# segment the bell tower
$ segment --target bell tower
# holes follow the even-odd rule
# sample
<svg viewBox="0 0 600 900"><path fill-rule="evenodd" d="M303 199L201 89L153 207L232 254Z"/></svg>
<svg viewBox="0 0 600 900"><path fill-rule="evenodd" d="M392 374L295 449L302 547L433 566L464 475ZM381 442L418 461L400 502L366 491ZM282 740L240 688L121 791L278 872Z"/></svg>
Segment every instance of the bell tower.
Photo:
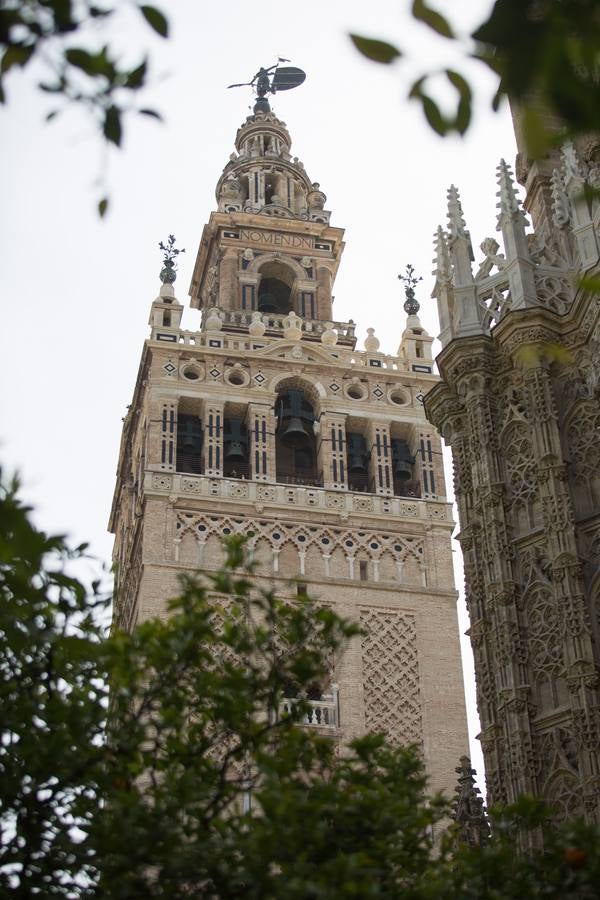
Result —
<svg viewBox="0 0 600 900"><path fill-rule="evenodd" d="M435 382L430 338L420 323L412 273L407 283L406 324L396 353L384 352L371 327L362 349L356 349L355 323L334 320L332 290L344 246L342 229L331 226L325 195L292 152L288 129L263 99L237 132L234 151L216 185L217 205L202 233L191 281L190 306L202 313L198 330L181 328L181 306L174 295L175 243L167 245L159 295L151 307L150 334L145 343L133 400L125 421L111 521L118 575L115 621L126 630L147 617L165 613L167 599L177 593L180 573L219 566L222 537L234 533L246 534L257 565L257 577L290 599L305 591L361 624L363 631L332 664L329 682L315 687L308 727L319 728L342 743L368 730L384 730L396 743L416 743L422 750L432 789L452 790L454 768L468 746L450 542L453 523L445 489L440 441L423 412L423 396Z"/></svg>

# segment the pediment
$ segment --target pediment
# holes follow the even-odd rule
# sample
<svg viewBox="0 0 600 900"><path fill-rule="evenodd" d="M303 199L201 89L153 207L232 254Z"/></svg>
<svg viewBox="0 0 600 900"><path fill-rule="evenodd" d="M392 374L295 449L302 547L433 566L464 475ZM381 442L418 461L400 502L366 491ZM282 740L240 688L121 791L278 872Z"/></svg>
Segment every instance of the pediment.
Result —
<svg viewBox="0 0 600 900"><path fill-rule="evenodd" d="M253 351L256 356L266 359L285 359L300 360L304 362L325 363L339 362L339 359L326 350L318 345L282 339L261 349Z"/></svg>

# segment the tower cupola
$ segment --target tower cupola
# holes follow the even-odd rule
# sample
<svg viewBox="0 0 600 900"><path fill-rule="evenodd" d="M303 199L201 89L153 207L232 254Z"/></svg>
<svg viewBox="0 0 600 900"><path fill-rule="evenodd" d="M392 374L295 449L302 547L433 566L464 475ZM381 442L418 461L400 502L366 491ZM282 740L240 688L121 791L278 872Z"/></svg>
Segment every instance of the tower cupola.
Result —
<svg viewBox="0 0 600 900"><path fill-rule="evenodd" d="M325 224L329 223L330 213L324 210L326 196L320 189L320 185L310 180L301 161L291 153L291 139L285 123L279 119L270 111L259 110L249 117L238 130L235 142L236 152L232 153L216 188L216 196L219 212L231 213L240 212L287 218L296 218Z"/></svg>

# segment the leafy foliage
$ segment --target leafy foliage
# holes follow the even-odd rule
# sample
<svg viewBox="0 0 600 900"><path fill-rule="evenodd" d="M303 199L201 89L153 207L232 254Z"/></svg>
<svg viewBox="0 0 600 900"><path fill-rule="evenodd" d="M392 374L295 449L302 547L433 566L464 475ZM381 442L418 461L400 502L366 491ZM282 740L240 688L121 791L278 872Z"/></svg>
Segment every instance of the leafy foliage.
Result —
<svg viewBox="0 0 600 900"><path fill-rule="evenodd" d="M136 108L135 95L145 86L148 74L148 60L144 58L131 68L122 65L108 43L96 47L98 27L109 22L121 5L98 3L88 0L0 0L0 103L7 102L6 81L11 72L36 62L47 73L37 85L42 91L56 98L60 105L45 117L50 121L66 108L75 106L86 111L107 143L120 147L123 139L123 118L130 111L160 119L157 110ZM162 12L152 6L136 4L144 20L155 33L165 38L168 34L168 23ZM99 216L104 216L108 206L104 198L98 205ZM75 38L82 44L74 45Z"/></svg>
<svg viewBox="0 0 600 900"><path fill-rule="evenodd" d="M186 577L166 619L146 620L129 635L116 630L106 638L99 623L106 604L96 584L88 591L67 569L85 548L69 552L62 538L49 538L34 527L12 484L0 491L0 696L3 714L0 747L0 893L4 895L123 900L133 898L318 898L388 898L394 900L537 898L593 898L600 879L599 831L577 823L545 834L545 851L531 857L515 854L517 832L539 835L547 811L530 799L495 816L494 837L484 848L464 846L456 829L450 829L434 851L432 829L440 831L449 806L439 797L427 799L419 757L414 750L390 747L382 735L365 735L338 754L334 740L300 724L307 710L301 687L326 682L332 660L357 633L356 626L308 600L285 602L257 587L240 538L229 540L225 568L203 580ZM283 715L282 698L296 696Z"/></svg>
<svg viewBox="0 0 600 900"><path fill-rule="evenodd" d="M478 26L471 36L474 43L465 48L465 52L489 67L498 77L497 89L491 103L496 110L502 97L507 96L520 104L528 154L533 157L542 156L550 147L566 138L600 130L600 82L597 76L600 59L600 8L595 0L496 0L489 18ZM429 125L441 136L454 132L464 133L469 125L472 113L472 90L464 74L446 71L446 75L458 92L455 114L444 117L435 99L422 88L432 73L422 74L409 89L409 97L420 102ZM413 0L412 16L444 38L458 42L456 31L448 20L422 0ZM372 60L388 62L402 55L399 49L387 43L351 35L351 39L359 51ZM368 52L369 44L385 44L387 59ZM552 125L547 124L546 112L553 117Z"/></svg>

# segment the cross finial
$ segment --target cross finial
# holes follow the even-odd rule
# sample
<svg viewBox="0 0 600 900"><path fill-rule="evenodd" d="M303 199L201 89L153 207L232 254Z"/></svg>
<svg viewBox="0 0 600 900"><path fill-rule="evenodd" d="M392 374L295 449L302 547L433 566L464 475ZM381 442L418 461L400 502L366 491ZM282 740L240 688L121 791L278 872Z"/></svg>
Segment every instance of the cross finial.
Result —
<svg viewBox="0 0 600 900"><path fill-rule="evenodd" d="M160 273L160 279L163 284L173 284L176 279L176 260L178 255L185 252L185 249L177 249L175 245L176 237L172 234L170 234L166 243L159 242L159 247L163 254L163 267Z"/></svg>
<svg viewBox="0 0 600 900"><path fill-rule="evenodd" d="M422 276L416 277L414 268L411 264L407 264L405 274L399 274L398 279L404 282L406 299L404 303L404 309L408 315L417 315L421 306L415 298L415 288L418 283L423 280Z"/></svg>

